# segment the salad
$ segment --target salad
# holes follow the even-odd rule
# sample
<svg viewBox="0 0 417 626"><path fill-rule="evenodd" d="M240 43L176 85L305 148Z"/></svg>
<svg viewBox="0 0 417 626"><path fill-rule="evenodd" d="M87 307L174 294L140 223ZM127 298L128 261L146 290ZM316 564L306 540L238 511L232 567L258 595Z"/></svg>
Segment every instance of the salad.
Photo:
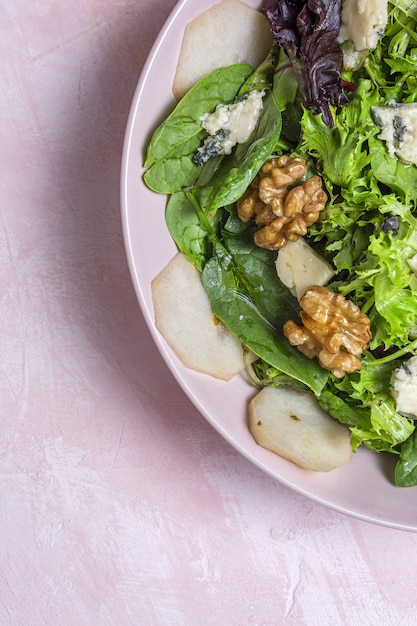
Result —
<svg viewBox="0 0 417 626"><path fill-rule="evenodd" d="M213 312L256 358L247 364L251 379L260 387L285 385L311 391L326 412L350 430L352 451L359 446L396 455L395 481L401 488L417 485L417 329L417 146L413 152L413 132L417 132L417 3L410 0L393 0L386 3L387 21L371 34L369 48L358 50L343 22L341 1L292 2L288 1L266 2L264 8L273 36L273 45L266 59L256 69L244 63L216 69L193 86L152 136L145 160L145 183L154 191L167 195L166 224L180 251L198 268ZM352 332L351 342L342 340L337 347L342 366L327 365L316 345L310 352L304 347L309 336L302 323L308 316L302 302L276 274L276 260L287 243L301 237L332 270L331 279L317 291L315 314L326 300L346 311L346 337ZM273 163L288 163L303 164L302 173L287 184L285 194L306 192L319 179L320 202L315 221L303 217L301 232L288 230L287 237L262 237L258 215L241 213L242 201L259 193L261 173ZM244 108L254 93L261 94L262 106L251 105L257 116L249 136L225 145L230 133L208 116ZM298 344L287 330L289 322L305 333ZM330 310L321 317L326 330ZM361 349L348 349L357 339Z"/></svg>

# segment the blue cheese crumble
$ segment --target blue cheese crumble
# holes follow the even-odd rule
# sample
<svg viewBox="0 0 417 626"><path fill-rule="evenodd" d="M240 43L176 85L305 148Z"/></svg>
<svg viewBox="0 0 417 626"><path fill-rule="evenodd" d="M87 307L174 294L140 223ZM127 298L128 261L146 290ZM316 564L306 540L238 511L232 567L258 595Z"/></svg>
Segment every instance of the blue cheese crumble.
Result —
<svg viewBox="0 0 417 626"><path fill-rule="evenodd" d="M396 411L412 418L417 419L417 355L404 362L399 368L394 370L391 379L391 393L396 403Z"/></svg>
<svg viewBox="0 0 417 626"><path fill-rule="evenodd" d="M388 21L388 0L346 0L343 4L341 16L341 25L338 38L339 43L349 40L353 42L354 47L356 51L372 50L376 47L379 37L383 35Z"/></svg>
<svg viewBox="0 0 417 626"><path fill-rule="evenodd" d="M202 164L206 162L212 157L220 154L229 155L236 144L245 143L255 129L263 109L263 103L264 91L251 90L236 102L228 105L219 104L213 113L207 113L200 118L202 127L209 134L203 144L197 151L193 159L195 163Z"/></svg>
<svg viewBox="0 0 417 626"><path fill-rule="evenodd" d="M390 156L399 158L406 163L417 165L417 103L395 104L379 107L372 107L374 119L381 131L378 137L386 142L387 148Z"/></svg>

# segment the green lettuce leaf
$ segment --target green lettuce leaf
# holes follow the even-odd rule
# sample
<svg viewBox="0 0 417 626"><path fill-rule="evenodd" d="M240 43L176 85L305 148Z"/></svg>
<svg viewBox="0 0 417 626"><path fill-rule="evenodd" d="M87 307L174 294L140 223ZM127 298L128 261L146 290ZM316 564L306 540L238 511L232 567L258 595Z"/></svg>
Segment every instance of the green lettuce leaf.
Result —
<svg viewBox="0 0 417 626"><path fill-rule="evenodd" d="M326 390L319 395L319 403L336 419L350 428L351 432L351 445L354 450L361 444L377 452L392 451L397 446L407 440L414 430L414 422L398 413L395 408L395 402L389 392L391 375L398 363L393 360L383 364L372 358L363 362L362 367L357 373L348 374L341 380L330 377Z"/></svg>
<svg viewBox="0 0 417 626"><path fill-rule="evenodd" d="M370 81L361 81L350 102L336 113L335 109L331 108L333 116L333 127L327 126L320 116L316 115L310 110L305 110L301 123L303 135L300 149L315 157L318 168L329 182L340 187L347 187L359 176L370 161L370 156L364 145L368 139L379 131L371 118L371 107L377 104L380 100L377 92L373 89Z"/></svg>
<svg viewBox="0 0 417 626"><path fill-rule="evenodd" d="M391 197L385 197L379 209L381 216L392 215L399 218L399 229L397 234L385 233L379 229L370 236L365 255L365 260L355 268L351 278L338 287L342 294L352 296L358 301L363 303L362 307L373 321L373 338L371 346L375 348L382 343L387 347L394 345L399 346L406 345L409 340L409 329L415 325L417 317L416 276L407 261L417 252L417 220L405 206Z"/></svg>

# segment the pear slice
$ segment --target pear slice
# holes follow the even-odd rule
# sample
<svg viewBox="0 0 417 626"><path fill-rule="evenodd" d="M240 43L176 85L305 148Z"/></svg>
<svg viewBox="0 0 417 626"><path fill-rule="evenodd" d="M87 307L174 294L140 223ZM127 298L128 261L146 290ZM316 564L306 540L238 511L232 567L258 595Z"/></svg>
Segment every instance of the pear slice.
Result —
<svg viewBox="0 0 417 626"><path fill-rule="evenodd" d="M178 100L199 80L217 68L239 63L248 63L255 68L265 59L272 45L272 37L267 19L261 12L252 8L240 0L222 0L192 20L186 27L183 39L173 84L173 94Z"/></svg>
<svg viewBox="0 0 417 626"><path fill-rule="evenodd" d="M280 387L264 387L249 403L249 429L256 442L263 447L291 461L304 469L322 472L328 472L351 462L352 456L349 430L328 415L320 406L312 393L285 386Z"/></svg>
<svg viewBox="0 0 417 626"><path fill-rule="evenodd" d="M166 341L185 367L204 373L225 381L229 380L244 368L242 344L212 313L208 297L202 284L200 273L182 252L178 252L154 279L151 284L156 326Z"/></svg>

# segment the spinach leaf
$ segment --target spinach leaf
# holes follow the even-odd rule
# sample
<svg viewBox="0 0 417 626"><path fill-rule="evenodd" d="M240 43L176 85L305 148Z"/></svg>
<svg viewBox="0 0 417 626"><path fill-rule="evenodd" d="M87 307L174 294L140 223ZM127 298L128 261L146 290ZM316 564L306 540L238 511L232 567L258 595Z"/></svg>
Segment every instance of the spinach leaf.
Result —
<svg viewBox="0 0 417 626"><path fill-rule="evenodd" d="M284 50L280 50L274 76L273 85L273 93L278 107L280 111L284 111L288 105L295 102L298 90L297 76Z"/></svg>
<svg viewBox="0 0 417 626"><path fill-rule="evenodd" d="M260 120L255 130L246 142L238 144L231 155L223 159L221 166L214 174L211 180L207 183L208 193L206 208L209 213L215 211L220 207L231 204L241 197L257 174L260 168L273 152L275 148L280 135L282 124L282 118L273 93L269 92L264 99L264 104Z"/></svg>
<svg viewBox="0 0 417 626"><path fill-rule="evenodd" d="M192 157L199 146L205 133L201 126L201 117L206 113L211 113L219 103L227 104L233 101L241 85L252 72L251 66L246 64L238 64L215 70L196 84L180 101L165 121L157 128L152 137L148 149L144 165L147 169L144 175L144 180L148 187L158 193L171 194L181 190L185 186L192 185L202 168L193 162Z"/></svg>
<svg viewBox="0 0 417 626"><path fill-rule="evenodd" d="M253 243L253 229L250 228L239 234L233 234L223 230L223 242L228 251L232 256L237 270L244 279L248 292L258 308L273 327L281 331L284 323L291 317L298 318L300 308L297 300L278 278L275 265L276 253L257 246Z"/></svg>
<svg viewBox="0 0 417 626"><path fill-rule="evenodd" d="M144 181L149 188L158 193L170 195L179 191L185 187L192 184L198 175L201 168L192 161L192 156L200 143L198 142L191 154L179 157L175 156L158 161L144 173Z"/></svg>
<svg viewBox="0 0 417 626"><path fill-rule="evenodd" d="M216 245L214 254L205 265L202 274L202 280L210 301L213 312L236 337L259 357L280 371L305 384L318 395L325 385L328 375L316 362L308 359L295 348L291 346L282 334L281 327L288 318L285 304L289 297L288 293L271 270L271 259L262 258L255 249L244 258L236 259L223 245ZM259 271L264 272L260 278Z"/></svg>
<svg viewBox="0 0 417 626"><path fill-rule="evenodd" d="M275 48L271 48L265 60L259 65L242 85L237 95L239 97L252 90L262 91L271 88L274 79L274 75L276 68L278 56L278 52Z"/></svg>
<svg viewBox="0 0 417 626"><path fill-rule="evenodd" d="M212 249L212 240L213 234L217 232L219 223L222 218L222 213L218 212L214 215L201 220L201 213L197 213L190 195L180 191L170 196L166 208L165 218L167 226L171 236L179 248L196 267L201 271L207 259L211 255ZM198 187L193 193L198 196Z"/></svg>
<svg viewBox="0 0 417 626"><path fill-rule="evenodd" d="M398 486L403 487L408 487L417 486L417 430L414 430L413 434L403 443L400 449L400 457L395 469L395 481Z"/></svg>
<svg viewBox="0 0 417 626"><path fill-rule="evenodd" d="M175 147L176 152L182 145L201 132L201 124L200 117L208 112L212 112L219 103L229 103L233 101L241 85L252 72L251 66L247 64L237 64L215 70L196 83L178 103L173 111L155 131L149 144L144 166L148 168L156 162L170 154Z"/></svg>

